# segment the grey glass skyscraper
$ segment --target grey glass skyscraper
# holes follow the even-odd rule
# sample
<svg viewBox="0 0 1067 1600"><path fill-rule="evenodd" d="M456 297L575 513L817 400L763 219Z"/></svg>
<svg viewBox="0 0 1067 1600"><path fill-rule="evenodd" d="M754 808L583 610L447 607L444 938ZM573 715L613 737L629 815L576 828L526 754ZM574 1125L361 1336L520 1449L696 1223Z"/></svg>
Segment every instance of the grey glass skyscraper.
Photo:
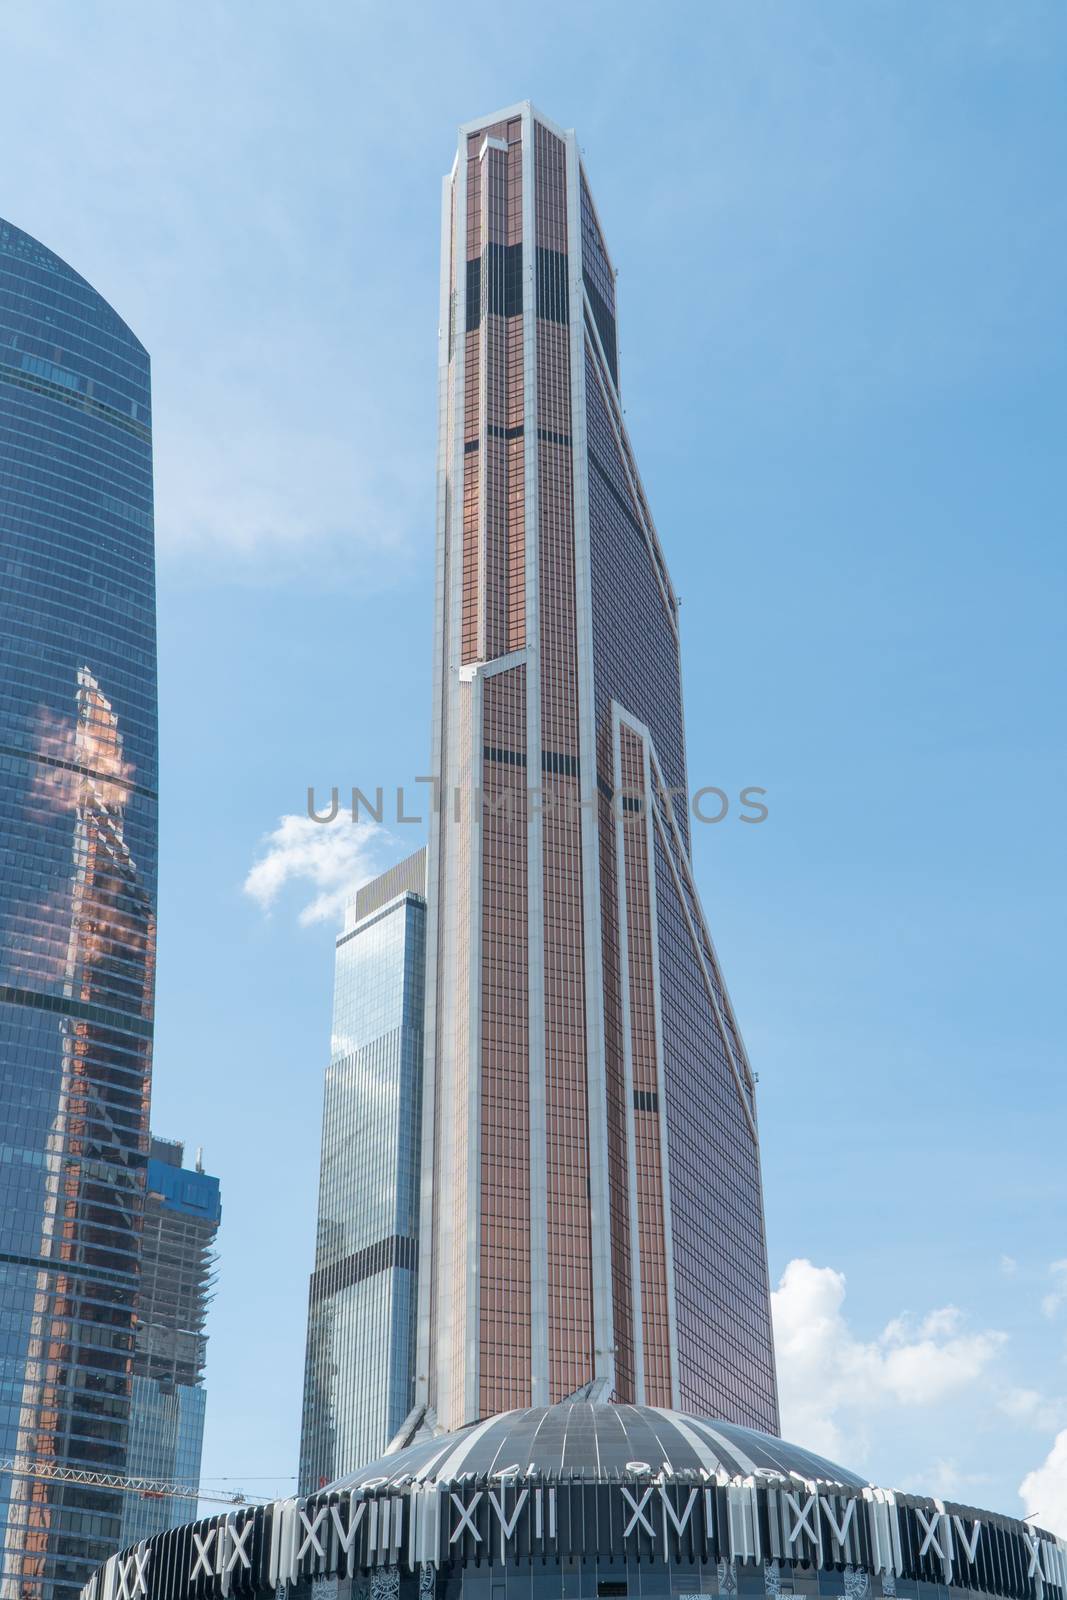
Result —
<svg viewBox="0 0 1067 1600"><path fill-rule="evenodd" d="M147 1171L145 1211L127 1471L130 1477L172 1482L193 1490L199 1485L206 1398L203 1382L207 1342L205 1323L214 1283L214 1241L221 1219L220 1181L202 1170L199 1160L192 1171L183 1166L184 1145L153 1136ZM128 1493L125 1499L121 1543L124 1547L187 1520L195 1508L195 1497L171 1495L149 1498Z"/></svg>
<svg viewBox="0 0 1067 1600"><path fill-rule="evenodd" d="M413 1406L418 1235L420 1118L425 966L425 853L424 849L365 886L357 895L337 944L331 1061L326 1074L316 1255L310 1286L300 1478L301 1493L309 1492L384 1450Z"/></svg>
<svg viewBox="0 0 1067 1600"><path fill-rule="evenodd" d="M104 1487L67 1481L75 1473L125 1471L151 1063L157 845L157 737L151 424L148 353L99 294L58 257L17 228L0 220L0 1464L3 1600L68 1600L121 1537L122 1494Z"/></svg>

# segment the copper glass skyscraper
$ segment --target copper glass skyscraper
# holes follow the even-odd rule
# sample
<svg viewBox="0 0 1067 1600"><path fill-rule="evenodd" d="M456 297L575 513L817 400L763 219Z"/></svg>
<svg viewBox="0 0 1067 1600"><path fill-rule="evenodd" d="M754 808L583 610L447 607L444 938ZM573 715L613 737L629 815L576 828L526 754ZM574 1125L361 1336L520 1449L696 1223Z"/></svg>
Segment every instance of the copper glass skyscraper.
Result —
<svg viewBox="0 0 1067 1600"><path fill-rule="evenodd" d="M442 787L430 841L420 1317L415 1396L447 1427L509 1408L551 1403L591 1383L617 1399L685 1409L778 1431L753 1077L696 891L692 870L680 673L678 605L621 415L614 272L573 133L561 131L526 103L462 127L457 161L444 183L434 756Z"/></svg>

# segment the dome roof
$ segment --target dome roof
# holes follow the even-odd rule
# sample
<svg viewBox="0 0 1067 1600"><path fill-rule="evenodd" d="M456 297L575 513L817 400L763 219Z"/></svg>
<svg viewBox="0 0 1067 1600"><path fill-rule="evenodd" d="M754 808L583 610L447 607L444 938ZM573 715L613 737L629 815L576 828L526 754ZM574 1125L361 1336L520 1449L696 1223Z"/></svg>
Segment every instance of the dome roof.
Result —
<svg viewBox="0 0 1067 1600"><path fill-rule="evenodd" d="M756 1430L655 1407L568 1400L553 1406L512 1410L472 1424L452 1433L426 1436L365 1466L329 1487L347 1489L412 1480L454 1481L469 1475L483 1477L509 1469L555 1477L610 1480L647 1470L657 1473L666 1466L670 1476L692 1470L737 1477L794 1474L805 1480L820 1479L859 1489L869 1480L803 1448Z"/></svg>

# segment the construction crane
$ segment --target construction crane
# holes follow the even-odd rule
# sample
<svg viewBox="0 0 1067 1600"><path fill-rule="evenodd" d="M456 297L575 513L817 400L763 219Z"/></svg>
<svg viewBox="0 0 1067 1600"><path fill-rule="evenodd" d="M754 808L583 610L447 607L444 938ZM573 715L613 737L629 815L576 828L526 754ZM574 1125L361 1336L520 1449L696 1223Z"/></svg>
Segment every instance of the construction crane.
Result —
<svg viewBox="0 0 1067 1600"><path fill-rule="evenodd" d="M49 1461L25 1462L9 1459L0 1461L0 1473L13 1472L19 1475L65 1483L104 1488L135 1494L147 1499L178 1498L228 1505L240 1506L261 1503L238 1490L226 1496L203 1492L186 1484L173 1483L91 1471L64 1466Z"/></svg>

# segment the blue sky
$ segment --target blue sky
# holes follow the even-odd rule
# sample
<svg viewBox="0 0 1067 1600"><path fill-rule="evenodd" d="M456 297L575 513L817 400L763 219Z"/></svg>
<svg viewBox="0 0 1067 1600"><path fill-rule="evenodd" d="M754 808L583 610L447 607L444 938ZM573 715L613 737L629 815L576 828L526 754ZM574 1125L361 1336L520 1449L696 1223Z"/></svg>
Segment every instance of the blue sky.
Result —
<svg viewBox="0 0 1067 1600"><path fill-rule="evenodd" d="M757 1071L786 1430L887 1482L1018 1512L1025 1506L1067 1534L1067 1181L1064 1177L1062 750L1067 13L1059 0L705 0L704 4L456 7L7 0L0 119L0 212L62 254L113 302L153 352L156 433L162 741L162 874L154 1127L202 1146L224 1189L221 1275L212 1323L205 1478L275 1493L295 1467L336 905L353 879L422 842L417 827L357 838L300 826L306 786L401 784L425 770L428 748L439 187L460 121L526 97L578 133L619 274L621 368L628 423L683 606L687 722L693 783L768 789L769 821L695 828L697 877Z"/></svg>

